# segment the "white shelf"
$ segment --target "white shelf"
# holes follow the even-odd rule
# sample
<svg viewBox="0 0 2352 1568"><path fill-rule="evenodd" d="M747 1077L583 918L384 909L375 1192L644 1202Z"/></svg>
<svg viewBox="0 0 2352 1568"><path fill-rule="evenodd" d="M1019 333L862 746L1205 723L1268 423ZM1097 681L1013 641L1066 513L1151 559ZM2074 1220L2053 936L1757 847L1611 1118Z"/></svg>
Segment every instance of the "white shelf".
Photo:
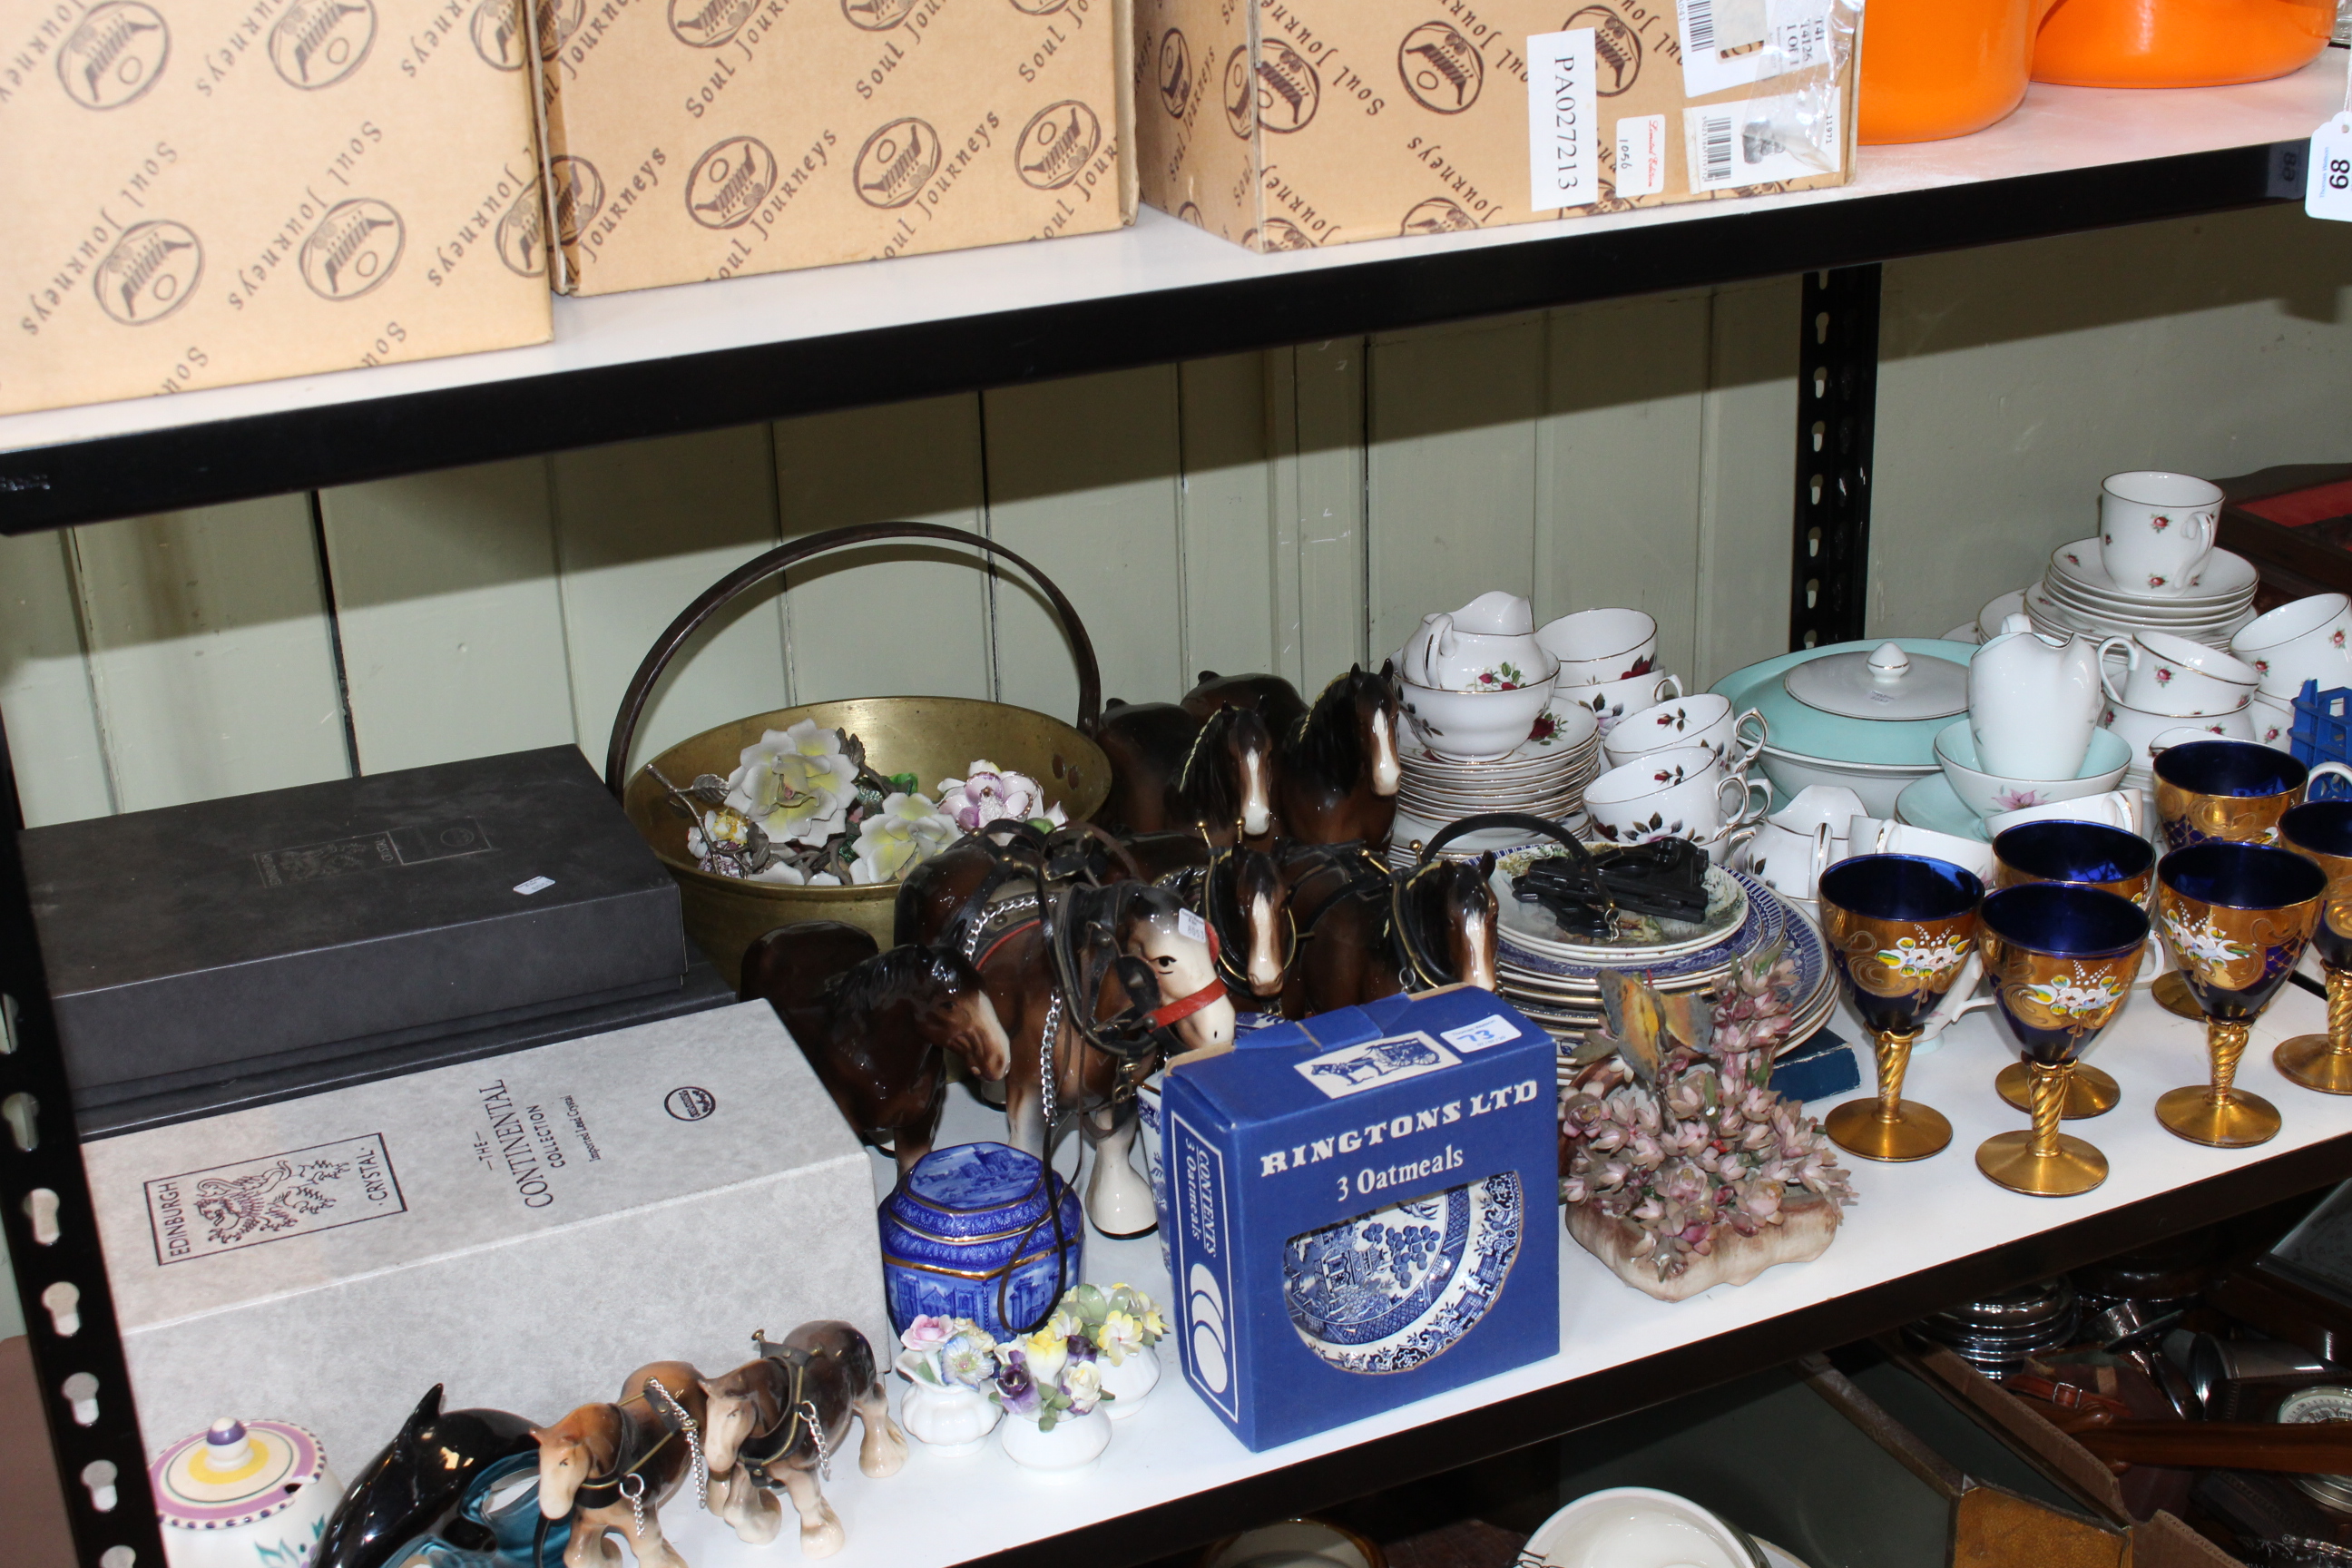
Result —
<svg viewBox="0 0 2352 1568"><path fill-rule="evenodd" d="M2092 1057L2119 1080L2123 1100L2110 1114L2068 1127L2105 1152L2113 1172L2102 1188L2074 1200L2033 1199L1994 1187L1975 1170L1972 1152L1984 1138L2026 1125L1991 1090L1992 1075L2008 1058L1986 1013L1971 1015L1912 1066L1906 1092L1949 1116L1955 1141L1944 1153L1917 1164L1884 1166L1849 1160L1859 1201L1827 1254L1811 1264L1776 1267L1746 1287L1722 1287L1678 1305L1660 1304L1623 1284L1564 1238L1559 1298L1561 1353L1522 1369L1253 1456L1183 1384L1171 1342L1163 1349L1164 1379L1142 1411L1118 1425L1109 1449L1089 1470L1060 1477L1019 1468L993 1443L973 1455L945 1458L918 1444L899 1476L877 1481L842 1463L826 1491L848 1534L837 1568L940 1568L1021 1547L1127 1512L1147 1509L1754 1325L2352 1132L2352 1099L2332 1099L2288 1083L2272 1068L2271 1048L2286 1035L2324 1029L2325 1004L2289 985L2256 1028L2238 1081L2282 1109L2285 1128L2273 1142L2252 1151L2208 1150L2175 1138L2154 1121L2151 1106L2164 1089L2206 1080L2202 1026L2167 1016L2141 991ZM665 1528L695 1568L751 1568L799 1555L791 1515L776 1545L749 1549L688 1501L666 1516ZM1133 1281L1167 1299L1155 1241L1111 1243L1088 1234L1086 1275L1095 1282ZM1001 1122L959 1092L942 1143L1001 1136ZM889 1168L877 1158L877 1193L888 1190ZM1432 1452L1425 1469L1448 1468L1448 1456ZM1618 1413L1595 1407L1593 1423ZM1171 1538L1170 1552L1192 1543Z"/></svg>
<svg viewBox="0 0 2352 1568"><path fill-rule="evenodd" d="M0 453L512 381L571 375L753 345L780 344L1103 300L1351 271L1404 258L1441 258L1577 237L1595 238L1664 226L1705 245L1709 223L1764 207L1832 208L1878 198L2300 139L2343 105L2346 55L2330 49L2300 73L2273 81L2227 89L2135 92L2033 86L2018 113L1979 135L1940 142L1860 150L1857 179L1846 187L1758 199L1691 204L1633 213L1259 257L1147 207L1134 228L1110 234L555 302L554 341L542 346L0 417ZM1635 277L1621 291L1641 291Z"/></svg>

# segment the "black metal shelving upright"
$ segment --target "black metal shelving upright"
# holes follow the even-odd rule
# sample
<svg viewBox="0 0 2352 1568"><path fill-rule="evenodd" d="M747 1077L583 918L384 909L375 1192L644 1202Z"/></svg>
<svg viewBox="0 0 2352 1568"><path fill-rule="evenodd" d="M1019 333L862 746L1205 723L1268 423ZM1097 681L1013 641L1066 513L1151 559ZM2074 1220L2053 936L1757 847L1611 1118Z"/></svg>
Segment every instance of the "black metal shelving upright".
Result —
<svg viewBox="0 0 2352 1568"><path fill-rule="evenodd" d="M1877 264L1891 258L2262 205L2299 195L2304 141L2287 139L1822 201L1747 200L1644 226L1554 225L1490 245L1390 247L1310 270L1241 269L1225 279L742 343L337 401L294 396L256 412L16 446L0 453L0 531L9 534L503 458L869 404L1748 279L1805 273L1791 613L1791 646L1860 636L1867 567L1868 489L1876 350ZM1105 1568L1163 1554L1258 1516L1298 1510L1539 1439L1793 1355L1868 1335L1964 1294L1995 1290L2352 1174L2351 1134L1730 1334L1315 1459L1265 1469L1247 1485L1143 1510L990 1561L1047 1563L1079 1550ZM0 1058L0 1111L37 1101L31 1146L0 1131L0 1202L81 1562L88 1568L161 1568L142 1452L80 1164L14 834L0 849L0 992L10 1028ZM85 1424L66 1387L79 1374L96 1378L97 1415ZM73 1288L76 1331L58 1331L58 1284ZM117 1501L102 1512L92 1486L110 1464ZM10 773L5 824L19 823Z"/></svg>

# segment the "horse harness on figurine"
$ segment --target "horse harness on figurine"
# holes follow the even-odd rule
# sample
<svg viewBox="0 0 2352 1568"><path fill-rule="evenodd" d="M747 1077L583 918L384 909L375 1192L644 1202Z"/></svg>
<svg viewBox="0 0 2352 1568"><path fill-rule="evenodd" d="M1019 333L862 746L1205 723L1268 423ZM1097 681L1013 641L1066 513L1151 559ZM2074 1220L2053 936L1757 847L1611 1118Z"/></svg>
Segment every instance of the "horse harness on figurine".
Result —
<svg viewBox="0 0 2352 1568"><path fill-rule="evenodd" d="M761 1357L782 1363L789 1377L788 1391L775 1424L765 1431L755 1433L738 1448L738 1461L760 1489L773 1492L784 1486L769 1474L767 1466L789 1455L804 1431L808 1433L815 1449L821 1479L829 1483L831 1457L820 1415L805 1390L808 1370L815 1355L808 1350L766 1341L763 1331L754 1331L753 1343Z"/></svg>
<svg viewBox="0 0 2352 1568"><path fill-rule="evenodd" d="M1341 885L1317 907L1303 927L1293 918L1294 943L1312 939L1321 916L1343 897L1384 884L1387 893L1383 932L1391 957L1409 994L1435 989L1456 983L1442 957L1428 944L1409 900L1412 888L1437 862L1424 858L1407 869L1391 868L1359 842L1345 845L1312 847L1309 857L1318 862L1292 885L1293 905L1312 879L1328 875L1341 878Z"/></svg>
<svg viewBox="0 0 2352 1568"><path fill-rule="evenodd" d="M612 1406L620 1413L621 1432L611 1469L605 1476L583 1482L573 1494L573 1511L602 1510L625 1500L631 1506L635 1534L643 1535L646 1487L645 1469L676 1437L685 1437L698 1489L707 1500L708 1475L694 1419L659 1381L649 1376L641 1394ZM639 1450L640 1425L628 1413L628 1406L640 1404L651 1408L663 1429L661 1436Z"/></svg>
<svg viewBox="0 0 2352 1568"><path fill-rule="evenodd" d="M1221 928L1220 916L1227 908L1239 909L1238 889L1229 901L1219 897L1220 873L1229 881L1235 877L1240 845L1223 847L1209 846L1209 861L1203 866L1181 868L1158 879L1155 884L1174 892L1189 906L1196 905L1208 932L1209 944L1217 976L1228 990L1236 990L1246 995L1255 994L1246 969L1247 959L1228 957L1229 952L1247 952L1246 932L1234 932L1230 942ZM1284 914L1287 935L1280 959L1280 972L1287 973L1296 957L1302 934L1286 901Z"/></svg>

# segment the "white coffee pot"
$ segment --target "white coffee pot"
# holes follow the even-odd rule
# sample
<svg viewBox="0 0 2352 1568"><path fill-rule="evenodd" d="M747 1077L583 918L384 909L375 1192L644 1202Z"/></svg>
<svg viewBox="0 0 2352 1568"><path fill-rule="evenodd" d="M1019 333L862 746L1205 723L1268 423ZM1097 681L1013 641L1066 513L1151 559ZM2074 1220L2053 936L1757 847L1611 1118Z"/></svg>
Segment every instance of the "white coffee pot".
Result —
<svg viewBox="0 0 2352 1568"><path fill-rule="evenodd" d="M2082 768L2105 701L2098 645L2077 636L2061 639L2034 631L2022 614L2007 616L2002 633L1979 647L1969 667L1969 721L1978 758L1985 773L2011 778L2072 779Z"/></svg>

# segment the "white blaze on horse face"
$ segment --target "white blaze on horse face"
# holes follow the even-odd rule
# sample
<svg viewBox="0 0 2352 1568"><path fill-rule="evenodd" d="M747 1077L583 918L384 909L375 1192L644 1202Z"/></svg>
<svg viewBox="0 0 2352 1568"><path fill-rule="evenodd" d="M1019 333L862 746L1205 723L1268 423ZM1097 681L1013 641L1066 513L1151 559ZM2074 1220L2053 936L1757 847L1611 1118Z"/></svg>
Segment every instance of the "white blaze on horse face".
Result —
<svg viewBox="0 0 2352 1568"><path fill-rule="evenodd" d="M1375 710L1370 724L1371 755L1370 762L1372 790L1377 797L1393 796L1399 788L1400 768L1395 735L1396 715L1384 705Z"/></svg>
<svg viewBox="0 0 2352 1568"><path fill-rule="evenodd" d="M1251 750L1242 759L1243 780L1242 826L1245 836L1261 837L1271 830L1271 795L1268 775L1269 755L1265 750Z"/></svg>
<svg viewBox="0 0 2352 1568"><path fill-rule="evenodd" d="M972 1070L985 1082L1002 1082L1011 1067L1011 1043L992 1000L984 990L975 992L959 1005L965 1009L967 1027L974 1044L966 1058Z"/></svg>
<svg viewBox="0 0 2352 1568"><path fill-rule="evenodd" d="M742 1441L750 1434L753 1406L746 1395L719 1394L707 1379L701 1384L707 1401L703 1430L704 1449L707 1467L712 1473L731 1470Z"/></svg>
<svg viewBox="0 0 2352 1568"><path fill-rule="evenodd" d="M1463 981L1491 992L1498 990L1495 962L1496 940L1484 908L1474 907L1465 913L1461 932L1465 947L1460 968Z"/></svg>
<svg viewBox="0 0 2352 1568"><path fill-rule="evenodd" d="M1157 972L1163 1005L1192 996L1218 982L1213 958L1206 942L1187 938L1172 928L1175 921L1170 916L1166 925L1156 916L1139 923L1144 956ZM1230 1044L1234 1035L1235 1012L1229 997L1222 996L1173 1025L1173 1033L1189 1050Z"/></svg>
<svg viewBox="0 0 2352 1568"><path fill-rule="evenodd" d="M575 1494L585 1475L586 1455L578 1441L554 1437L546 1434L537 1434L541 1446L538 1497L541 1514L551 1521L562 1521L572 1512Z"/></svg>
<svg viewBox="0 0 2352 1568"><path fill-rule="evenodd" d="M1246 973L1253 991L1261 995L1271 995L1280 989L1282 979L1281 944L1277 938L1278 918L1271 899L1262 893L1252 898L1249 913L1250 948Z"/></svg>

